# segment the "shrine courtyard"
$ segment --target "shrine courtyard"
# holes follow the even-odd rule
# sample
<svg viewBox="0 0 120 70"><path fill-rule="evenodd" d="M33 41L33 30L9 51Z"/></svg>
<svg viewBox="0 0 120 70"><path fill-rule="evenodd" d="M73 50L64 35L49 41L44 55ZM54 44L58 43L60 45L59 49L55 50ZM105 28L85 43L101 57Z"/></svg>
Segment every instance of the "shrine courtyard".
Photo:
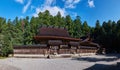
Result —
<svg viewBox="0 0 120 70"><path fill-rule="evenodd" d="M120 70L120 58L119 60L120 55L112 56L114 55L93 55L91 56L84 56L73 58L55 58L51 59L41 58L42 59L36 58L12 58L14 57L10 58L0 59L0 70Z"/></svg>

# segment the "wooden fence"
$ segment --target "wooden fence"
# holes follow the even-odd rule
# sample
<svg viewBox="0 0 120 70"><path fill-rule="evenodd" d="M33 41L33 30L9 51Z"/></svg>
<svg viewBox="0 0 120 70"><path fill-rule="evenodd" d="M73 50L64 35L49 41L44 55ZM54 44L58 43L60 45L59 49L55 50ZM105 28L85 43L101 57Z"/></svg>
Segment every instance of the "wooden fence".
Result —
<svg viewBox="0 0 120 70"><path fill-rule="evenodd" d="M80 46L80 48L72 47L74 48L65 47L67 48L55 48L57 49L46 47L38 46L34 46L30 45L32 46L14 46L14 54L56 54L54 53L61 54L73 54L78 53L76 54L85 53L96 53L97 49L96 47L92 47Z"/></svg>

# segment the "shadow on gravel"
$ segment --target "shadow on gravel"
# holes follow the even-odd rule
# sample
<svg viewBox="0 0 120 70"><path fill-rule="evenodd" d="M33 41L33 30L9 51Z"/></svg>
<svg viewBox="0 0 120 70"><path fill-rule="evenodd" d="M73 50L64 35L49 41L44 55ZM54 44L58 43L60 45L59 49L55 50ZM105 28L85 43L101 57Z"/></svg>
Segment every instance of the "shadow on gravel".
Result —
<svg viewBox="0 0 120 70"><path fill-rule="evenodd" d="M107 55L103 55L107 57L113 57L111 56L115 57L120 58L120 54L105 54Z"/></svg>
<svg viewBox="0 0 120 70"><path fill-rule="evenodd" d="M85 70L120 70L120 68L119 64L108 65L102 64L96 64L88 68L84 69Z"/></svg>
<svg viewBox="0 0 120 70"><path fill-rule="evenodd" d="M120 57L120 55L115 55L112 54L108 55L101 55L105 57L98 58L100 57L89 57L85 56L87 57L82 57L72 58L72 60L84 61L93 62L104 61L109 62L118 60ZM99 56L101 56L100 54Z"/></svg>
<svg viewBox="0 0 120 70"><path fill-rule="evenodd" d="M120 55L118 54L108 54L106 55L98 55L98 58L97 56L95 57L89 57L85 56L87 57L83 57L73 58L72 60L84 61L91 62L97 62L101 61L110 62L115 61L119 59L120 59ZM85 70L120 70L120 62L115 63L117 64L108 64L110 65L102 64L96 64L88 68L84 69ZM101 58L101 56L102 56L102 57Z"/></svg>
<svg viewBox="0 0 120 70"><path fill-rule="evenodd" d="M119 59L117 58L99 58L87 57L81 57L79 58L75 58L71 59L74 60L85 61L92 62L105 61L109 62L114 61Z"/></svg>

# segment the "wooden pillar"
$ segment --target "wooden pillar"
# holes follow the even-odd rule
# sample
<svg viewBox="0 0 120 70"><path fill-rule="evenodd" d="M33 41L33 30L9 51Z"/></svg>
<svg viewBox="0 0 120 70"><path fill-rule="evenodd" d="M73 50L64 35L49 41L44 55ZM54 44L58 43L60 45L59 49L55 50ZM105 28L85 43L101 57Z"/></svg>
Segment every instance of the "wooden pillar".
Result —
<svg viewBox="0 0 120 70"><path fill-rule="evenodd" d="M51 49L50 51L51 47L51 46L48 45L48 54L51 54Z"/></svg>
<svg viewBox="0 0 120 70"><path fill-rule="evenodd" d="M59 53L60 51L60 46L59 44L57 51L58 54L61 54Z"/></svg>

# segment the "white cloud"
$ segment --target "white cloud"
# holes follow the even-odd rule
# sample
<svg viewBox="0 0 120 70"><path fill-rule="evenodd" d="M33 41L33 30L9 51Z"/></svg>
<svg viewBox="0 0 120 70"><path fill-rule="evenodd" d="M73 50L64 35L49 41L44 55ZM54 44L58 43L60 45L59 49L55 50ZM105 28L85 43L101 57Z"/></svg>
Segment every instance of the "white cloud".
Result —
<svg viewBox="0 0 120 70"><path fill-rule="evenodd" d="M88 0L88 4L90 8L91 8L95 7L94 2L93 0Z"/></svg>
<svg viewBox="0 0 120 70"><path fill-rule="evenodd" d="M31 8L31 10L35 9L36 7L32 5L30 8Z"/></svg>
<svg viewBox="0 0 120 70"><path fill-rule="evenodd" d="M47 10L51 13L50 14L54 16L57 15L58 12L62 13L61 14L61 16L65 16L66 12L64 8L61 8L57 6L50 6L56 2L56 0L45 0L45 3L42 5L44 6L38 7L35 9L36 11L33 15L34 17L38 17L38 13L41 12L45 12L43 11Z"/></svg>
<svg viewBox="0 0 120 70"><path fill-rule="evenodd" d="M25 3L24 2L24 0L14 0L17 2L21 4Z"/></svg>
<svg viewBox="0 0 120 70"><path fill-rule="evenodd" d="M45 0L45 1L44 5L47 6L49 6L57 2L55 1L57 0Z"/></svg>
<svg viewBox="0 0 120 70"><path fill-rule="evenodd" d="M41 12L45 12L43 11L47 10L51 13L50 14L54 16L57 15L58 12L62 13L61 14L61 16L65 16L66 11L64 11L66 10L56 6L53 7L49 6L46 6L42 8L36 8L36 12L32 15L35 17L38 17L38 13Z"/></svg>
<svg viewBox="0 0 120 70"><path fill-rule="evenodd" d="M81 1L79 0L63 0L65 3L65 8L75 8L76 7L76 3L77 4Z"/></svg>
<svg viewBox="0 0 120 70"><path fill-rule="evenodd" d="M76 17L77 15L78 17L78 14L74 12L72 16Z"/></svg>
<svg viewBox="0 0 120 70"><path fill-rule="evenodd" d="M20 18L24 18L24 16L20 16Z"/></svg>
<svg viewBox="0 0 120 70"><path fill-rule="evenodd" d="M74 3L79 3L81 1L79 0L74 0Z"/></svg>
<svg viewBox="0 0 120 70"><path fill-rule="evenodd" d="M29 7L31 3L31 0L28 0L28 2L23 8L23 13L25 13Z"/></svg>

